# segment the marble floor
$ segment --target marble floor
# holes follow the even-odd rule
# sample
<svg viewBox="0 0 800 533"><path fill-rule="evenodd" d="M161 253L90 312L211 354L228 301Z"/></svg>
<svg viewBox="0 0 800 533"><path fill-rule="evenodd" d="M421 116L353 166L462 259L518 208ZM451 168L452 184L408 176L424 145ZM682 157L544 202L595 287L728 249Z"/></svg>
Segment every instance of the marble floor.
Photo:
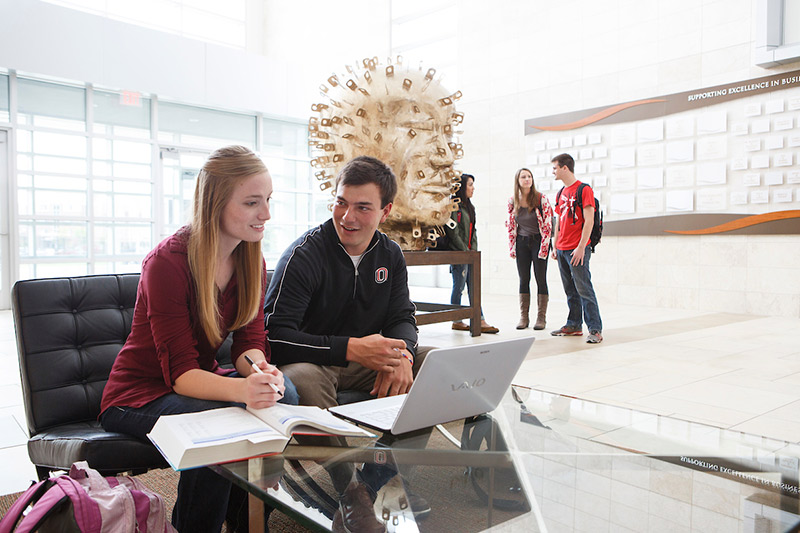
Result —
<svg viewBox="0 0 800 533"><path fill-rule="evenodd" d="M516 297L485 295L483 308L488 321L501 329L499 334L471 338L467 332L452 331L449 324L433 324L420 327L420 342L427 345L442 346L491 341L534 334L537 340L514 382L549 391L638 409L794 442L800 441L800 319L796 319L604 304L600 302L604 326L604 343L597 345L586 344L585 337L551 337L548 332L562 325L566 316L566 303L561 295L554 294L548 314L548 327L543 331L515 330L518 315ZM0 311L0 469L0 495L22 490L36 477L34 469L27 458L25 425L11 311ZM412 289L412 297L433 301L447 301L447 289Z"/></svg>

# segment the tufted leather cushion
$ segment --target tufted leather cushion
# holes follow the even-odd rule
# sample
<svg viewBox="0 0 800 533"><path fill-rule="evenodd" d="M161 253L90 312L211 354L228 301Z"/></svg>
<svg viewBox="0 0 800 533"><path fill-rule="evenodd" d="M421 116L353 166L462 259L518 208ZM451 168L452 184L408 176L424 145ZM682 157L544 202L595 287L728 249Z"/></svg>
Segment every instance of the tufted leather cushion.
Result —
<svg viewBox="0 0 800 533"><path fill-rule="evenodd" d="M15 284L12 297L18 347L19 363L28 430L31 437L27 446L31 460L38 467L63 469L80 460L86 460L95 469L107 473L166 466L165 461L152 445L126 435L105 432L97 421L102 393L114 360L124 343L130 330L139 274L122 274L68 278L22 280Z"/></svg>

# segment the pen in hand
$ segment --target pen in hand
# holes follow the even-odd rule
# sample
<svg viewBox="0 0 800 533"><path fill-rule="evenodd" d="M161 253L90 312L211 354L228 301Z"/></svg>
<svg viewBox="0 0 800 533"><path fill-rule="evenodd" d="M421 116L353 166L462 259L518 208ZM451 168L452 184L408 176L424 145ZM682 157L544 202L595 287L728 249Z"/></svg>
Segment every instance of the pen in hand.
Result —
<svg viewBox="0 0 800 533"><path fill-rule="evenodd" d="M262 374L264 373L249 356L245 355L244 357L247 363L251 365L255 372ZM276 385L272 383L267 383L272 389L275 393L282 397L284 397L280 390Z"/></svg>

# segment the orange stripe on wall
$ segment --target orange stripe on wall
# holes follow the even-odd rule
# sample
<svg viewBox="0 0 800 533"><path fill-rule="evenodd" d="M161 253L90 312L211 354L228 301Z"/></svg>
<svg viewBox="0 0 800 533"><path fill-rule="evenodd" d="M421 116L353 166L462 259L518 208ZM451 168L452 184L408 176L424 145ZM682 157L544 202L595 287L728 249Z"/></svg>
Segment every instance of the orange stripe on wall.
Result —
<svg viewBox="0 0 800 533"><path fill-rule="evenodd" d="M703 229L679 231L675 230L664 230L669 233L687 235L704 235L722 233L772 221L796 218L800 218L800 210L788 210L745 217L719 225Z"/></svg>
<svg viewBox="0 0 800 533"><path fill-rule="evenodd" d="M579 128L601 120L626 109L633 107L652 103L665 102L667 99L648 99L616 105L577 121L565 124L553 126L528 126L543 131L561 131Z"/></svg>

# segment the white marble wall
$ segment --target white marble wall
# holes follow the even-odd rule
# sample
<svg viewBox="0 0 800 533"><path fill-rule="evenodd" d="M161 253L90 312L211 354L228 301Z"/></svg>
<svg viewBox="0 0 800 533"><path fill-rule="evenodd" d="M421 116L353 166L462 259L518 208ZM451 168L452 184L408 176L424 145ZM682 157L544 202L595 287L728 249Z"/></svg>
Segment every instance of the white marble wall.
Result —
<svg viewBox="0 0 800 533"><path fill-rule="evenodd" d="M768 70L754 66L755 4L747 0L628 0L543 2L509 1L501 11L482 2L467 0L459 3L459 88L465 94L461 106L465 116L463 142L466 155L460 167L476 175L476 204L478 208L480 241L484 255L483 284L490 293L513 294L518 290L515 263L509 258L503 223L516 169L527 166L523 120L771 75L800 68L800 62ZM706 310L800 317L800 236L720 236L694 237L605 237L591 263L602 310L602 301ZM551 293L560 295L562 290L556 262L550 261L548 276Z"/></svg>

